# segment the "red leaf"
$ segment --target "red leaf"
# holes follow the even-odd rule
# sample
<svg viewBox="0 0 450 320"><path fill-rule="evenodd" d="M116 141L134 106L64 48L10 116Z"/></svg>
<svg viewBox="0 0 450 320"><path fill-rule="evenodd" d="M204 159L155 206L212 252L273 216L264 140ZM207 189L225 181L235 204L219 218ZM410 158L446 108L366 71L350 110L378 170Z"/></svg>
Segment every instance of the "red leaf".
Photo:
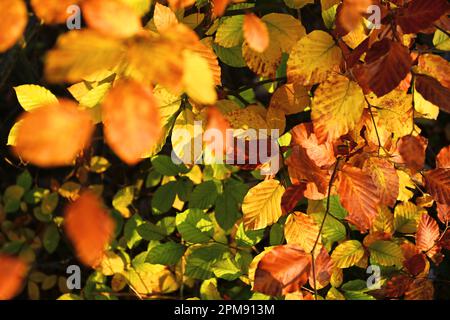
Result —
<svg viewBox="0 0 450 320"><path fill-rule="evenodd" d="M420 253L419 253L404 261L403 265L408 271L411 275L416 276L423 272L426 266L426 258L424 254Z"/></svg>
<svg viewBox="0 0 450 320"><path fill-rule="evenodd" d="M353 68L353 72L359 83L366 93L372 91L379 97L384 95L395 89L406 76L410 70L412 63L408 48L385 37L384 39L373 44L367 53L364 65L357 65Z"/></svg>
<svg viewBox="0 0 450 320"><path fill-rule="evenodd" d="M387 281L385 289L386 293L386 296L392 298L397 298L403 296L412 282L413 280L411 277L404 275L393 276L389 281Z"/></svg>
<svg viewBox="0 0 450 320"><path fill-rule="evenodd" d="M302 184L293 185L289 186L286 190L282 197L281 201L281 205L283 213L284 214L291 212L296 206L299 201L304 197L304 193L306 189L306 184L304 183L300 183Z"/></svg>
<svg viewBox="0 0 450 320"><path fill-rule="evenodd" d="M106 248L113 235L115 226L114 221L102 206L99 199L93 194L89 192L85 192L74 202L69 205L65 211L65 230L70 240L72 241L79 259L83 264L93 267L98 266L102 259Z"/></svg>
<svg viewBox="0 0 450 320"><path fill-rule="evenodd" d="M289 244L275 247L262 257L258 265L255 273L254 290L270 296L275 296L284 295L288 293L299 291L302 286L307 282L311 264L311 255L303 251L296 245Z"/></svg>
<svg viewBox="0 0 450 320"><path fill-rule="evenodd" d="M404 33L417 33L424 29L431 27L434 21L438 20L443 15L450 9L449 3L445 0L414 0L409 2L406 8L400 8L395 18Z"/></svg>
<svg viewBox="0 0 450 320"><path fill-rule="evenodd" d="M25 263L21 259L3 254L0 254L0 300L7 300L11 299L18 294L22 286L22 284L27 272L27 267Z"/></svg>
<svg viewBox="0 0 450 320"><path fill-rule="evenodd" d="M450 90L442 85L435 79L431 77L424 75L416 75L415 84L415 89L428 101L439 107L439 108L448 113L450 113Z"/></svg>
<svg viewBox="0 0 450 320"><path fill-rule="evenodd" d="M426 185L428 191L434 198L438 202L444 204L450 204L450 169L439 168L432 170L428 171L424 174Z"/></svg>
<svg viewBox="0 0 450 320"><path fill-rule="evenodd" d="M439 246L436 246L436 242L439 237L439 228L437 223L432 217L427 214L423 214L419 223L418 229L416 237L416 247L421 251L425 252L430 257L434 256L439 250Z"/></svg>
<svg viewBox="0 0 450 320"><path fill-rule="evenodd" d="M408 167L414 171L418 171L422 169L424 165L425 159L425 151L427 147L427 140L420 136L405 136L400 139L398 147L399 152Z"/></svg>
<svg viewBox="0 0 450 320"><path fill-rule="evenodd" d="M338 173L339 182L338 187L338 192L342 205L349 213L346 219L357 227L362 232L367 231L372 225L373 221L378 213L378 207L380 199L378 190L369 173L367 173L360 169L346 164Z"/></svg>

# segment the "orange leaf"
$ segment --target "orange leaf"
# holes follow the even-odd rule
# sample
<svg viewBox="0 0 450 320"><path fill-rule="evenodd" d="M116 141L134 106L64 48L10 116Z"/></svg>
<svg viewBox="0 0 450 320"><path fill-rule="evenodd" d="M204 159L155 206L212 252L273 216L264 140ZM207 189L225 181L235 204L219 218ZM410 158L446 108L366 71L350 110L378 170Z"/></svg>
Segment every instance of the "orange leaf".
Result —
<svg viewBox="0 0 450 320"><path fill-rule="evenodd" d="M146 153L150 151L159 140L162 133L161 120L157 101L150 89L132 80L124 80L111 89L103 102L102 107L105 137L107 142L118 156L125 162L130 165L137 164Z"/></svg>
<svg viewBox="0 0 450 320"><path fill-rule="evenodd" d="M28 269L25 263L21 259L5 255L6 254L0 254L0 300L7 300L11 299L18 294L22 286L23 281L26 275Z"/></svg>
<svg viewBox="0 0 450 320"><path fill-rule="evenodd" d="M0 3L0 53L5 51L12 47L19 39L22 35L24 31L27 24L28 19L27 10L25 3L21 0L2 0Z"/></svg>
<svg viewBox="0 0 450 320"><path fill-rule="evenodd" d="M84 0L82 3L83 16L88 26L105 35L120 38L124 38L132 36L142 29L142 26L140 18L134 10L129 6L118 0Z"/></svg>
<svg viewBox="0 0 450 320"><path fill-rule="evenodd" d="M258 264L255 274L255 278L253 290L267 295L274 296L285 295L285 294L298 291L307 281L311 265L311 255L303 251L299 246L288 244L275 247L262 257Z"/></svg>
<svg viewBox="0 0 450 320"><path fill-rule="evenodd" d="M291 212L295 207L300 200L304 197L304 193L306 189L306 185L305 183L301 183L296 185L295 184L288 187L282 197L281 201L281 205L283 213L284 214Z"/></svg>
<svg viewBox="0 0 450 320"><path fill-rule="evenodd" d="M369 158L364 165L364 171L369 172L380 193L380 203L388 206L393 207L396 202L399 191L399 178L397 174L396 170L393 164L386 159L378 158Z"/></svg>
<svg viewBox="0 0 450 320"><path fill-rule="evenodd" d="M67 9L72 5L77 5L82 0L31 0L31 4L34 11L39 18L43 20L47 24L58 24L65 23L70 14Z"/></svg>
<svg viewBox="0 0 450 320"><path fill-rule="evenodd" d="M450 204L450 169L439 168L432 170L428 171L424 174L426 185L428 191L434 198L438 202L444 204Z"/></svg>
<svg viewBox="0 0 450 320"><path fill-rule="evenodd" d="M168 2L170 6L173 10L177 10L185 8L194 4L195 2L195 0L168 0Z"/></svg>
<svg viewBox="0 0 450 320"><path fill-rule="evenodd" d="M213 6L213 16L215 17L219 17L223 15L226 9L226 8L231 1L232 0L212 0Z"/></svg>
<svg viewBox="0 0 450 320"><path fill-rule="evenodd" d="M16 140L15 153L23 159L39 166L46 167L69 165L74 161L77 156L88 144L94 128L90 115L87 111L79 110L77 106L74 102L67 100L60 100L59 103L40 107L29 113L26 113L19 119L20 123L18 128Z"/></svg>
<svg viewBox="0 0 450 320"><path fill-rule="evenodd" d="M260 19L253 13L250 13L245 15L243 26L244 37L248 44L250 48L256 51L261 53L265 51L269 45L269 35L267 27L264 22Z"/></svg>
<svg viewBox="0 0 450 320"><path fill-rule="evenodd" d="M432 217L427 214L423 214L419 223L418 229L416 237L416 246L420 251L424 251L430 257L434 256L439 250L439 247L435 245L439 237L439 228L437 223Z"/></svg>
<svg viewBox="0 0 450 320"><path fill-rule="evenodd" d="M339 179L338 192L342 205L349 213L346 219L357 227L362 232L367 231L371 226L378 212L378 207L380 199L378 190L369 173L367 173L360 169L349 165L345 165L338 174Z"/></svg>
<svg viewBox="0 0 450 320"><path fill-rule="evenodd" d="M333 270L334 263L333 262L325 247L322 247L320 253L316 256L314 261L315 265L316 285L317 289L321 289L329 284ZM310 272L309 279L309 285L314 289L314 277L313 272Z"/></svg>
<svg viewBox="0 0 450 320"><path fill-rule="evenodd" d="M408 300L433 300L434 294L434 287L432 281L425 278L418 278L413 281L409 286L407 291L405 294L405 299Z"/></svg>
<svg viewBox="0 0 450 320"><path fill-rule="evenodd" d="M449 146L442 148L437 156L436 161L436 167L439 168L450 168L450 144Z"/></svg>
<svg viewBox="0 0 450 320"><path fill-rule="evenodd" d="M99 265L104 255L105 250L113 235L115 227L115 222L103 207L99 199L93 194L89 192L85 192L74 202L69 205L65 211L65 230L69 238L72 242L75 248L78 257L82 263L88 266L95 267Z"/></svg>

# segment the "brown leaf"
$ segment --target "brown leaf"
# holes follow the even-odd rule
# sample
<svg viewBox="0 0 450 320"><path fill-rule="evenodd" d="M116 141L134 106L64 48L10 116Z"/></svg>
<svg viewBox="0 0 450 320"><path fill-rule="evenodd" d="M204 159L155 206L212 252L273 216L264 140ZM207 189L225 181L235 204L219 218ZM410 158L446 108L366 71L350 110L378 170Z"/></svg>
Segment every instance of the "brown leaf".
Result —
<svg viewBox="0 0 450 320"><path fill-rule="evenodd" d="M9 49L19 40L23 33L27 24L28 19L27 10L25 3L21 0L2 0L0 3L0 53L5 51Z"/></svg>
<svg viewBox="0 0 450 320"><path fill-rule="evenodd" d="M364 65L357 65L353 68L353 72L359 83L366 93L373 91L379 98L396 88L407 75L410 70L412 63L408 48L385 37L384 39L373 44L367 53Z"/></svg>
<svg viewBox="0 0 450 320"><path fill-rule="evenodd" d="M450 76L449 78L450 70L450 63L446 60L438 55L430 54L424 54L419 56L418 63L418 68L419 72L430 76L438 80L440 84L450 90Z"/></svg>
<svg viewBox="0 0 450 320"><path fill-rule="evenodd" d="M428 171L424 174L426 187L428 191L434 198L438 202L444 204L450 204L450 169L439 168L432 170Z"/></svg>
<svg viewBox="0 0 450 320"><path fill-rule="evenodd" d="M397 13L395 20L402 29L403 33L417 33L431 26L433 22L437 20L449 10L450 6L446 0L411 0L405 8L400 8Z"/></svg>
<svg viewBox="0 0 450 320"><path fill-rule="evenodd" d="M77 200L69 205L65 210L65 230L69 238L72 242L75 248L78 257L83 264L94 268L100 264L107 246L112 238L115 227L115 223L113 219L103 207L99 199L93 194L89 192L84 192Z"/></svg>
<svg viewBox="0 0 450 320"><path fill-rule="evenodd" d="M77 156L88 144L94 128L90 115L87 111L80 110L74 102L67 100L61 100L57 103L41 107L26 113L18 120L21 121L17 132L15 153L23 159L39 166L47 167L71 165Z"/></svg>
<svg viewBox="0 0 450 320"><path fill-rule="evenodd" d="M386 296L390 298L397 298L403 296L408 289L413 280L411 277L404 275L400 274L391 278L391 279L387 281L385 288Z"/></svg>
<svg viewBox="0 0 450 320"><path fill-rule="evenodd" d="M334 264L332 260L325 247L322 247L319 253L315 258L314 262L315 266L316 281L316 285L317 289L323 288L329 284L333 270ZM314 289L314 277L313 272L310 272L309 279L309 285Z"/></svg>
<svg viewBox="0 0 450 320"><path fill-rule="evenodd" d="M253 13L250 13L245 15L244 19L243 28L244 37L248 44L250 48L257 52L264 52L268 48L269 44L269 33L267 27L264 22L260 19Z"/></svg>
<svg viewBox="0 0 450 320"><path fill-rule="evenodd" d="M446 204L437 203L437 207L438 217L441 222L444 223L450 222L450 205Z"/></svg>
<svg viewBox="0 0 450 320"><path fill-rule="evenodd" d="M398 144L398 148L399 152L407 166L411 169L415 171L420 171L424 167L425 157L425 151L427 147L427 140L421 136L405 136L400 139Z"/></svg>
<svg viewBox="0 0 450 320"><path fill-rule="evenodd" d="M152 149L159 140L162 133L161 120L158 106L158 102L149 88L131 80L126 80L119 83L114 87L110 91L103 102L102 107L105 137L106 141L120 158L129 165L133 165L140 161L143 156Z"/></svg>
<svg viewBox="0 0 450 320"><path fill-rule="evenodd" d="M303 251L299 246L288 244L275 247L262 257L256 269L253 290L267 295L274 296L285 295L285 294L298 291L307 282L311 264L311 255Z"/></svg>
<svg viewBox="0 0 450 320"><path fill-rule="evenodd" d="M409 286L407 291L405 294L405 299L408 300L433 300L434 296L434 287L432 281L425 278L418 278L413 281Z"/></svg>
<svg viewBox="0 0 450 320"><path fill-rule="evenodd" d="M380 199L377 187L372 180L370 174L365 172L361 169L345 164L338 174L339 181L338 186L338 192L342 205L349 213L346 219L357 227L362 232L367 231L371 226L378 212L378 207Z"/></svg>
<svg viewBox="0 0 450 320"><path fill-rule="evenodd" d="M437 106L445 112L450 113L450 89L443 86L435 79L431 77L424 75L416 75L415 82L415 89L428 101Z"/></svg>
<svg viewBox="0 0 450 320"><path fill-rule="evenodd" d="M28 267L21 259L3 254L0 254L0 300L8 300L14 298L19 292L22 287L23 282L27 272Z"/></svg>
<svg viewBox="0 0 450 320"><path fill-rule="evenodd" d="M105 35L120 38L125 38L130 37L137 33L142 27L141 21L139 16L130 6L119 0L84 0L82 3L83 16L88 26Z"/></svg>
<svg viewBox="0 0 450 320"><path fill-rule="evenodd" d="M295 184L288 187L282 197L281 201L281 205L283 213L284 214L291 212L296 206L299 201L303 198L304 198L304 193L306 188L306 184L305 183L301 183L299 184Z"/></svg>
<svg viewBox="0 0 450 320"><path fill-rule="evenodd" d="M439 250L439 246L436 246L436 242L439 237L439 228L437 223L432 217L427 214L423 214L419 223L418 230L416 236L416 246L418 250L425 252L430 257L434 256Z"/></svg>

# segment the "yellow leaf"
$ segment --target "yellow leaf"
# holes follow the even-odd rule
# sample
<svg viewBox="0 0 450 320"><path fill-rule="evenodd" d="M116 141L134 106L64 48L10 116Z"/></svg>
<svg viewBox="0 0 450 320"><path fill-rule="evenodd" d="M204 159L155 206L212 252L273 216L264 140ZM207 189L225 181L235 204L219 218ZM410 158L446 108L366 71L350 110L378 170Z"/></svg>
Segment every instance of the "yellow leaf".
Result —
<svg viewBox="0 0 450 320"><path fill-rule="evenodd" d="M394 226L396 231L403 233L416 233L417 229L422 214L426 213L426 210L422 208L417 206L411 202L403 202L399 204L395 207L394 214Z"/></svg>
<svg viewBox="0 0 450 320"><path fill-rule="evenodd" d="M1 53L9 49L19 40L23 33L26 27L28 20L27 8L23 0L2 0L0 3L0 53Z"/></svg>
<svg viewBox="0 0 450 320"><path fill-rule="evenodd" d="M418 116L417 114L414 116L422 117L428 119L436 120L439 114L439 107L435 105L427 100L414 88L414 95L413 93L414 101L414 110L418 112L419 114Z"/></svg>
<svg viewBox="0 0 450 320"><path fill-rule="evenodd" d="M318 138L319 142L330 141L334 141L354 128L361 118L365 104L364 95L361 89L357 83L352 81L346 77L338 74L332 74L325 82L320 85L315 92L312 105L312 112L311 116L314 127L314 131Z"/></svg>
<svg viewBox="0 0 450 320"><path fill-rule="evenodd" d="M183 52L184 66L183 82L185 87L186 93L193 99L199 103L206 104L214 104L218 96L215 89L215 83L213 75L208 63L203 57L196 53L188 50Z"/></svg>
<svg viewBox="0 0 450 320"><path fill-rule="evenodd" d="M285 223L284 232L287 243L297 244L307 253L311 252L316 241L318 238L318 244L321 245L321 238L319 235L319 227L316 223L312 217L300 212L295 212L289 216Z"/></svg>
<svg viewBox="0 0 450 320"><path fill-rule="evenodd" d="M155 9L153 19L155 25L157 30L160 32L176 24L178 24L178 20L174 12L168 7L162 5L158 3L155 4Z"/></svg>
<svg viewBox="0 0 450 320"><path fill-rule="evenodd" d="M397 173L399 177L399 193L397 199L399 201L407 201L413 197L414 193L410 189L414 190L415 189L415 185L411 178L408 174L401 170L397 170Z"/></svg>
<svg viewBox="0 0 450 320"><path fill-rule="evenodd" d="M287 65L287 73L289 82L298 82L304 85L311 85L326 80L329 74L338 71L342 56L341 50L335 44L334 40L328 33L319 30L315 30L299 40L292 50Z"/></svg>
<svg viewBox="0 0 450 320"><path fill-rule="evenodd" d="M281 203L281 198L285 190L278 180L265 180L249 190L243 201L242 207L244 227L248 230L255 230L264 228L276 222L282 216Z"/></svg>
<svg viewBox="0 0 450 320"><path fill-rule="evenodd" d="M16 87L14 87L18 100L23 109L27 111L30 111L38 107L48 104L57 103L58 101L56 97L50 91L43 87L36 85L23 85Z"/></svg>
<svg viewBox="0 0 450 320"><path fill-rule="evenodd" d="M359 241L355 240L347 240L336 247L332 253L331 258L335 263L336 267L341 268L348 268L356 264L363 258L364 254L364 249L362 245Z"/></svg>

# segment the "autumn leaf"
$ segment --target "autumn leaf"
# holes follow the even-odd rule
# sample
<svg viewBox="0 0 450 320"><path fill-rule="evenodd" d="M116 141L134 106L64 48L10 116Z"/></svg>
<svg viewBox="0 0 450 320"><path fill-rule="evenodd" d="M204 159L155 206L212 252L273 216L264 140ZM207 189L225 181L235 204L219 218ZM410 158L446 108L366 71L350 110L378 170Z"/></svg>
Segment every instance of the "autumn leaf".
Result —
<svg viewBox="0 0 450 320"><path fill-rule="evenodd" d="M113 37L122 38L130 37L137 33L142 27L140 18L132 8L119 0L83 0L82 4L83 16L89 28L93 29L104 35Z"/></svg>
<svg viewBox="0 0 450 320"><path fill-rule="evenodd" d="M426 213L422 215L420 220L417 232L416 241L416 245L417 249L426 253L429 257L433 257L439 250L439 246L436 246L436 242L439 237L439 228L437 222Z"/></svg>
<svg viewBox="0 0 450 320"><path fill-rule="evenodd" d="M311 252L313 248L316 243L321 244L321 238L319 234L319 226L315 222L313 218L303 213L299 212L295 212L289 216L285 223L285 227L284 232L287 244L297 244L300 248L306 252Z"/></svg>
<svg viewBox="0 0 450 320"><path fill-rule="evenodd" d="M426 187L428 191L434 198L437 202L441 203L446 204L450 203L450 169L438 168L433 170L427 171L424 175Z"/></svg>
<svg viewBox="0 0 450 320"><path fill-rule="evenodd" d="M369 158L364 165L364 169L366 172L370 172L373 181L377 187L380 195L380 203L388 206L393 207L396 202L397 197L399 192L399 178L397 174L396 170L393 164L386 159L378 158Z"/></svg>
<svg viewBox="0 0 450 320"><path fill-rule="evenodd" d="M343 242L336 247L332 253L331 258L332 260L338 268L348 268L355 265L364 255L364 249L362 245L359 241L353 240L348 240Z"/></svg>
<svg viewBox="0 0 450 320"><path fill-rule="evenodd" d="M49 24L58 24L65 23L72 12L67 9L73 5L78 5L82 0L31 0L31 5L38 18L40 18L44 23Z"/></svg>
<svg viewBox="0 0 450 320"><path fill-rule="evenodd" d="M333 271L337 269L334 265L333 261L325 248L326 247L321 247L320 251L314 259L314 265L316 278L314 283L314 277L313 272L310 272L309 279L309 284L312 288L316 287L317 289L321 289L327 286L330 282Z"/></svg>
<svg viewBox="0 0 450 320"><path fill-rule="evenodd" d="M386 38L373 44L367 53L364 65L357 65L353 68L353 72L365 93L372 91L379 97L384 95L395 89L406 76L410 69L412 64L408 49L399 43Z"/></svg>
<svg viewBox="0 0 450 320"><path fill-rule="evenodd" d="M9 49L19 40L23 33L26 27L28 21L27 10L25 3L21 0L5 0L0 3L0 53L5 51Z"/></svg>
<svg viewBox="0 0 450 320"><path fill-rule="evenodd" d="M349 165L345 165L338 173L338 193L343 207L348 210L349 214L346 219L357 227L362 232L369 230L378 212L378 207L380 199L377 187L372 180L371 175L360 169Z"/></svg>
<svg viewBox="0 0 450 320"><path fill-rule="evenodd" d="M440 16L444 14L450 7L447 1L443 0L411 0L405 8L400 8L395 18L404 33L416 33L431 26L434 21L438 20Z"/></svg>
<svg viewBox="0 0 450 320"><path fill-rule="evenodd" d="M173 11L169 8L160 4L161 3L156 3L154 13L153 20L156 27L159 32L163 32L165 29L169 28L174 25L178 24L178 20L177 17Z"/></svg>
<svg viewBox="0 0 450 320"><path fill-rule="evenodd" d="M287 65L287 74L289 81L295 83L297 82L303 85L310 85L321 82L327 79L330 74L339 70L340 61L342 57L341 50L336 45L332 37L327 32L316 30L301 38L292 49Z"/></svg>
<svg viewBox="0 0 450 320"><path fill-rule="evenodd" d="M22 287L28 268L24 261L22 259L14 257L4 254L0 254L0 300L8 300L14 298L20 291Z"/></svg>
<svg viewBox="0 0 450 320"><path fill-rule="evenodd" d="M399 152L405 162L407 166L413 170L418 171L422 169L424 165L425 159L425 153L427 146L428 141L424 138L420 136L406 136L399 140L398 147Z"/></svg>
<svg viewBox="0 0 450 320"><path fill-rule="evenodd" d="M442 85L435 79L431 77L424 75L416 75L415 82L415 88L421 95L425 99L450 114L450 90Z"/></svg>
<svg viewBox="0 0 450 320"><path fill-rule="evenodd" d="M133 81L129 80L118 83L108 94L102 104L102 109L105 137L106 141L120 158L128 164L133 165L140 161L144 154L153 148L159 140L161 133L161 118L158 107L158 102L150 89Z"/></svg>
<svg viewBox="0 0 450 320"><path fill-rule="evenodd" d="M274 296L284 295L288 293L297 291L307 282L311 265L311 255L303 251L299 246L288 244L275 247L265 254L259 262L256 269L253 290L269 295Z"/></svg>
<svg viewBox="0 0 450 320"><path fill-rule="evenodd" d="M439 152L436 158L436 167L439 168L450 168L450 146L449 146L442 148Z"/></svg>
<svg viewBox="0 0 450 320"><path fill-rule="evenodd" d="M300 200L304 197L304 193L306 188L306 184L304 183L300 183L302 184L295 185L295 184L288 187L282 197L281 201L281 205L283 214L285 214L291 212L295 207Z"/></svg>
<svg viewBox="0 0 450 320"><path fill-rule="evenodd" d="M84 192L77 200L69 205L65 210L65 220L64 224L66 233L73 244L78 257L83 264L95 268L101 263L107 246L112 237L114 231L115 225L114 221L103 207L100 201L96 196L89 192Z"/></svg>
<svg viewBox="0 0 450 320"><path fill-rule="evenodd" d="M343 135L347 133L354 128L361 118L365 104L364 95L357 83L352 81L346 77L338 74L333 74L324 82L316 90L312 105L312 111L311 116L314 126L314 131L317 136L320 143L327 141L333 142Z"/></svg>
<svg viewBox="0 0 450 320"><path fill-rule="evenodd" d="M266 50L269 45L269 35L268 30L265 24L255 15L253 13L245 15L243 27L244 37L248 44L250 48L258 52L262 52Z"/></svg>
<svg viewBox="0 0 450 320"><path fill-rule="evenodd" d="M24 160L43 167L49 167L69 165L74 161L77 156L89 143L94 128L89 113L85 111L79 110L76 104L68 100L60 100L58 103L40 107L32 112L24 114L18 121L21 121L16 138L16 142L14 150L16 154Z"/></svg>
<svg viewBox="0 0 450 320"><path fill-rule="evenodd" d="M448 78L448 74L450 74L450 63L443 58L437 55L431 54L425 54L419 56L418 63L418 71L434 78L440 82L440 84L450 90L450 81Z"/></svg>
<svg viewBox="0 0 450 320"><path fill-rule="evenodd" d="M279 109L283 111L286 115L290 115L298 113L304 110L310 103L310 97L308 93L308 89L302 85L296 84L285 84L285 85L278 87L273 94L270 101L270 108Z"/></svg>
<svg viewBox="0 0 450 320"><path fill-rule="evenodd" d="M190 6L194 4L195 2L195 0L168 0L168 2L171 8L174 10L182 9Z"/></svg>
<svg viewBox="0 0 450 320"><path fill-rule="evenodd" d="M405 294L405 300L432 300L434 296L434 288L433 283L432 281L425 278L417 278L410 284Z"/></svg>
<svg viewBox="0 0 450 320"><path fill-rule="evenodd" d="M253 230L261 229L273 224L282 216L281 203L281 199L285 190L278 180L265 180L249 190L243 201L242 208L244 225L246 229Z"/></svg>

